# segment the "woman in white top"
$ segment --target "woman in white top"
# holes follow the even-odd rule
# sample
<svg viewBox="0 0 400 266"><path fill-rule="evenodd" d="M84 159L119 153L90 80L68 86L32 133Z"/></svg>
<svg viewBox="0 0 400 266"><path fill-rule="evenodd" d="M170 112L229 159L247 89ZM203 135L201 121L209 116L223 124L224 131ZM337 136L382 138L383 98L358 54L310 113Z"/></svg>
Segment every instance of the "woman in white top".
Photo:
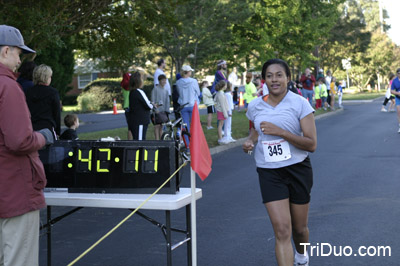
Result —
<svg viewBox="0 0 400 266"><path fill-rule="evenodd" d="M255 157L263 201L267 209L275 234L275 249L278 266L299 265L308 265L308 254L305 245L300 244L309 242L308 219L308 214L311 188L313 183L313 173L308 153L316 150L317 140L313 109L304 97L287 90L287 86L290 75L290 70L286 62L280 59L271 59L264 64L262 74L267 84L269 91L269 95L257 98L248 105L247 117L253 122L254 126L250 131L250 135L243 145L243 151L248 152L255 150ZM295 256L294 256L291 238L295 244Z"/></svg>

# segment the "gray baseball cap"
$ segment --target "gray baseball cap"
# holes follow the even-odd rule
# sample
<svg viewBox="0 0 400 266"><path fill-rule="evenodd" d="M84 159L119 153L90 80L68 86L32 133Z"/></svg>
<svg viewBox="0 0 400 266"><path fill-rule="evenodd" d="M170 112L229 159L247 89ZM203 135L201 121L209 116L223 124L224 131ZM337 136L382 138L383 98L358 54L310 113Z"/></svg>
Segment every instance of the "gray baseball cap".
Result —
<svg viewBox="0 0 400 266"><path fill-rule="evenodd" d="M25 45L23 37L18 29L14 27L6 25L0 25L0 46L5 46L3 45L9 46L13 46L18 47L22 49L23 53L36 53L35 51Z"/></svg>

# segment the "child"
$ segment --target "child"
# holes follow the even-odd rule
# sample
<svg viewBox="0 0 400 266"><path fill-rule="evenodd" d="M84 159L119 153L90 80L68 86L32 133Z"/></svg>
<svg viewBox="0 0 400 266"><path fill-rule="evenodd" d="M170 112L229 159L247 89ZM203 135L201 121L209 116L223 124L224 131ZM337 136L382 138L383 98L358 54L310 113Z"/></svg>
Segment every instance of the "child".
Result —
<svg viewBox="0 0 400 266"><path fill-rule="evenodd" d="M239 105L239 95L238 88L239 87L235 86L232 96L233 96L233 100L234 106L235 107Z"/></svg>
<svg viewBox="0 0 400 266"><path fill-rule="evenodd" d="M319 78L316 82L315 89L316 109L323 107L324 110L326 110L327 106L326 97L327 99L327 89L325 83L323 82L323 78Z"/></svg>
<svg viewBox="0 0 400 266"><path fill-rule="evenodd" d="M339 108L342 108L342 98L343 92L342 81L339 81L339 84L337 92L338 96L338 100Z"/></svg>
<svg viewBox="0 0 400 266"><path fill-rule="evenodd" d="M210 91L208 87L209 86L208 81L203 81L201 84L203 98L203 102L207 107L207 114L208 112L207 119L207 129L213 129L212 124L213 113L215 113L214 105L215 105L214 101L213 96Z"/></svg>
<svg viewBox="0 0 400 266"><path fill-rule="evenodd" d="M336 82L336 78L334 77L332 77L330 85L330 92L329 92L331 97L330 97L331 99L330 104L329 102L331 110L335 110L335 98L337 89Z"/></svg>
<svg viewBox="0 0 400 266"><path fill-rule="evenodd" d="M215 89L217 92L215 98L215 106L217 111L218 127L218 143L222 145L222 144L226 144L229 142L227 142L223 139L222 138L222 128L224 124L224 122L228 117L228 113L229 107L226 98L224 94L224 90L226 89L226 83L223 79L216 84Z"/></svg>
<svg viewBox="0 0 400 266"><path fill-rule="evenodd" d="M225 95L229 109L228 107L228 116L225 122L224 129L224 138L225 142L229 143L231 142L235 142L236 140L231 137L232 114L234 107L232 93L232 84L228 82L227 87L225 91Z"/></svg>
<svg viewBox="0 0 400 266"><path fill-rule="evenodd" d="M79 120L76 114L69 114L65 116L64 121L65 126L69 127L61 134L60 139L63 140L77 140L79 139L77 135L76 130L79 126Z"/></svg>

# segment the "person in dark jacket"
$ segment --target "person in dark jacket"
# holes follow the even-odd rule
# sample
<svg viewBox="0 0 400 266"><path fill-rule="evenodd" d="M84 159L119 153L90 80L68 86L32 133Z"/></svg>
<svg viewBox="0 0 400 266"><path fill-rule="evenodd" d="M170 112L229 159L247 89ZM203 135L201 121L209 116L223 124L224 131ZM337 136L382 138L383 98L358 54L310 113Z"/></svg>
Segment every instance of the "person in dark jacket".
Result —
<svg viewBox="0 0 400 266"><path fill-rule="evenodd" d="M36 63L33 61L24 61L19 68L19 72L20 74L17 80L17 82L21 85L22 89L26 95L27 90L32 87L34 86L33 79L33 71L36 66Z"/></svg>
<svg viewBox="0 0 400 266"><path fill-rule="evenodd" d="M141 73L137 71L131 75L129 85L130 89L129 100L129 110L131 114L128 119L132 120L128 124L132 133L133 140L146 140L146 135L147 129L150 122L150 112L154 107L147 97L145 93L141 88L143 87L143 81L141 75Z"/></svg>
<svg viewBox="0 0 400 266"><path fill-rule="evenodd" d="M35 85L27 90L26 99L31 114L31 118L33 129L36 130L47 128L58 136L60 135L60 122L61 110L59 94L57 90L50 86L52 75L52 69L48 66L43 64L35 67L33 74L33 81Z"/></svg>
<svg viewBox="0 0 400 266"><path fill-rule="evenodd" d="M77 140L79 139L77 134L76 131L76 130L79 126L79 120L77 115L73 114L69 114L64 117L64 123L68 128L61 134L60 139L63 140Z"/></svg>

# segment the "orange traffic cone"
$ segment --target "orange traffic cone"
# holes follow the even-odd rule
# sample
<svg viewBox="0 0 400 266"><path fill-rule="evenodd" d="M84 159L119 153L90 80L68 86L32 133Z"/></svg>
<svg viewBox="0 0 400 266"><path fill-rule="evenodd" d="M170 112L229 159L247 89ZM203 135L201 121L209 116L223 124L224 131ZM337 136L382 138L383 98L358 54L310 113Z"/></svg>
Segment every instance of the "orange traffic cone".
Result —
<svg viewBox="0 0 400 266"><path fill-rule="evenodd" d="M113 102L113 115L119 114L117 112L117 107L116 100L114 97Z"/></svg>
<svg viewBox="0 0 400 266"><path fill-rule="evenodd" d="M240 92L239 101L239 107L243 107L244 105L243 92Z"/></svg>

